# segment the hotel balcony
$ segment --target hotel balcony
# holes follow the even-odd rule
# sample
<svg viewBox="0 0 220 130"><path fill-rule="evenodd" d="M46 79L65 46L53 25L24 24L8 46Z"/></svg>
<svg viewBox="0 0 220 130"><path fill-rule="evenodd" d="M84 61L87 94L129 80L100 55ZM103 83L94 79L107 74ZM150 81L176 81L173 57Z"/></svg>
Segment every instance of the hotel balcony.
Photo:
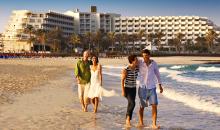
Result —
<svg viewBox="0 0 220 130"><path fill-rule="evenodd" d="M215 29L211 26L208 26L208 29Z"/></svg>
<svg viewBox="0 0 220 130"><path fill-rule="evenodd" d="M128 27L127 30L133 30L133 27Z"/></svg>
<svg viewBox="0 0 220 130"><path fill-rule="evenodd" d="M126 27L121 27L122 30L126 30Z"/></svg>
<svg viewBox="0 0 220 130"><path fill-rule="evenodd" d="M161 27L162 30L165 30L167 28L165 27Z"/></svg>
<svg viewBox="0 0 220 130"><path fill-rule="evenodd" d="M144 30L146 29L146 27L142 27L139 29Z"/></svg>
<svg viewBox="0 0 220 130"><path fill-rule="evenodd" d="M206 29L206 27L204 26L202 26L201 29Z"/></svg>
<svg viewBox="0 0 220 130"><path fill-rule="evenodd" d="M133 22L128 22L127 26L128 25L133 25Z"/></svg>
<svg viewBox="0 0 220 130"><path fill-rule="evenodd" d="M199 31L195 31L194 34L199 34Z"/></svg>
<svg viewBox="0 0 220 130"><path fill-rule="evenodd" d="M134 27L134 29L140 29L140 27Z"/></svg>
<svg viewBox="0 0 220 130"><path fill-rule="evenodd" d="M172 27L168 27L167 29L172 30L173 28Z"/></svg>
<svg viewBox="0 0 220 130"><path fill-rule="evenodd" d="M181 29L186 29L186 27L181 27Z"/></svg>
<svg viewBox="0 0 220 130"><path fill-rule="evenodd" d="M122 25L127 25L127 23L125 22L123 23L120 24Z"/></svg>
<svg viewBox="0 0 220 130"><path fill-rule="evenodd" d="M194 29L192 27L188 27L188 29L191 29L189 30Z"/></svg>

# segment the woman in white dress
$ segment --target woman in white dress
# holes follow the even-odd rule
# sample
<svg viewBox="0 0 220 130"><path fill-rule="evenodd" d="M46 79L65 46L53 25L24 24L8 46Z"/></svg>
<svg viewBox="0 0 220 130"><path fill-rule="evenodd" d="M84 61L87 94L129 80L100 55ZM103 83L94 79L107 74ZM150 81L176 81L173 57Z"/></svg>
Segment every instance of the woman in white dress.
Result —
<svg viewBox="0 0 220 130"><path fill-rule="evenodd" d="M90 66L91 76L90 82L90 86L88 94L88 98L90 98L91 99L94 106L94 111L92 112L96 113L97 111L98 106L100 98L101 100L102 98L102 96L109 97L116 96L120 96L113 90L110 91L105 89L102 86L102 67L99 63L98 57L94 55L93 57L92 55L92 65Z"/></svg>
<svg viewBox="0 0 220 130"><path fill-rule="evenodd" d="M99 103L99 99L101 98L102 94L102 68L100 64L99 65L98 61L99 63L98 58L97 56L92 56L92 65L90 67L91 72L90 87L88 94L88 97L91 99L94 106L94 111L92 112L96 113L97 112L97 108Z"/></svg>

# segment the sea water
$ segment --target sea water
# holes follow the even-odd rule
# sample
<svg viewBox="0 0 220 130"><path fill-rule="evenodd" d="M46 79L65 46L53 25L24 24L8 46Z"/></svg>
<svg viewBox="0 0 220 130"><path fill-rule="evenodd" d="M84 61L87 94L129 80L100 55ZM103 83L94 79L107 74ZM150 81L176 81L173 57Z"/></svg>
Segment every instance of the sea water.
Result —
<svg viewBox="0 0 220 130"><path fill-rule="evenodd" d="M220 64L196 64L194 65L159 65L159 69L161 76L162 82L164 89L163 95L158 93L159 102L158 109L158 124L164 129L205 129L220 130ZM127 101L124 97L120 96L118 97L103 98L97 116L97 121L99 125L102 125L101 128L108 129L124 129L125 118L127 106ZM121 92L121 88L120 81L121 71L124 66L103 66L103 87L109 90L115 90L119 95ZM151 126L151 107L145 108L144 118L144 122L146 126ZM139 103L137 98L136 102L136 106L134 112L132 121L133 127L130 129L138 129L134 126L138 123L138 113Z"/></svg>

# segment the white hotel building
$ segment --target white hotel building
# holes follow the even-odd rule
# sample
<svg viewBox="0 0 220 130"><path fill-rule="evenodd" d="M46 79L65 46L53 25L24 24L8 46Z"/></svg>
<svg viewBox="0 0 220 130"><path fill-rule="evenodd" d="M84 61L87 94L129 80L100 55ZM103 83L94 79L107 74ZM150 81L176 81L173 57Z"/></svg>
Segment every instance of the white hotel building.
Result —
<svg viewBox="0 0 220 130"><path fill-rule="evenodd" d="M173 39L177 33L181 33L185 35L184 40L181 41L184 43L189 39L195 42L195 39L199 36L205 36L209 29L214 29L219 35L219 31L213 23L205 17L193 16L178 16L140 17L123 17L119 14L111 13L101 13L97 12L96 6L91 6L91 12L81 12L77 9L74 11L71 10L64 13L59 13L51 11L45 12L35 12L27 10L16 10L12 11L8 24L4 33L4 52L14 52L29 51L35 46L27 43L29 35L24 33L24 29L29 25L33 26L35 30L40 29L44 29L49 31L57 27L61 28L65 37L69 36L73 33L80 34L84 34L87 32L95 32L98 30L102 30L106 32L124 33L131 34L137 33L141 30L145 30L146 34L155 33L161 30L165 35L162 39L161 43L166 45L168 47L168 43L169 39ZM146 45L146 42L149 46L151 50L151 44L144 36L141 42L136 42L136 47L138 48L140 44Z"/></svg>
<svg viewBox="0 0 220 130"><path fill-rule="evenodd" d="M64 36L68 36L72 34L74 30L74 18L70 16L62 14L63 13L58 13L51 11L45 13L35 12L27 10L14 10L11 15L7 26L6 27L4 34L3 32L4 38L4 51L7 52L21 52L22 50L29 51L35 45L29 45L26 40L29 38L29 35L24 33L24 29L28 26L26 25L32 25L34 28L34 30L41 29L45 29L43 30L49 31L56 28L56 27L60 27L62 30L64 34Z"/></svg>
<svg viewBox="0 0 220 130"><path fill-rule="evenodd" d="M84 34L87 32L91 32L93 33L99 30L103 30L105 32L113 32L114 24L114 18L116 17L120 17L120 14L108 13L98 13L97 10L96 6L91 6L91 11L89 12L80 12L79 9L77 9L74 11L68 11L63 14L69 15L73 17L74 17L74 25L75 33L80 34Z"/></svg>
<svg viewBox="0 0 220 130"><path fill-rule="evenodd" d="M205 17L193 16L160 16L156 17L155 16L151 17L121 17L115 18L115 26L114 30L116 33L123 33L132 34L137 33L141 30L144 30L146 34L155 33L156 33L160 31L164 33L165 35L162 39L161 44L168 45L168 44L169 39L174 39L176 34L180 33L184 34L184 39L183 37L182 43L186 42L188 39L194 42L195 44L195 39L199 36L205 36L205 34L209 31L207 30L214 29L219 35L219 31L215 30L217 29L213 22L209 20ZM142 42L137 42L135 47L139 47L140 43L146 45L146 42L149 46L150 44L149 49L151 49L151 43L144 37L143 36Z"/></svg>
<svg viewBox="0 0 220 130"><path fill-rule="evenodd" d="M5 36L4 39L4 51L7 52L21 52L22 50L29 51L33 48L34 44L30 45L27 42L28 37L29 39L29 35L24 33L24 29L29 25L33 26L35 30L39 29L43 29L47 31L50 31L57 27L61 28L65 37L69 36L73 33L80 34L84 34L87 32L93 32L93 33L99 30L103 30L105 32L112 32L114 27L114 18L116 17L120 17L120 14L108 13L98 13L97 10L96 6L91 6L91 11L89 12L79 12L79 10L78 9L74 11L68 11L64 13L59 13L51 11L47 12L35 12L28 10L16 10L12 11L12 16L11 14L10 19L3 35Z"/></svg>

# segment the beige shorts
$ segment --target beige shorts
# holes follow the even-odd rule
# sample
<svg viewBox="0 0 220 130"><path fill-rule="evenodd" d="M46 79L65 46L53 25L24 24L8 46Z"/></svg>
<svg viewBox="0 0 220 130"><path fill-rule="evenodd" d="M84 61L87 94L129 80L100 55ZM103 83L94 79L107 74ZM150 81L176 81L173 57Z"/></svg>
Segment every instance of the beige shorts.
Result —
<svg viewBox="0 0 220 130"><path fill-rule="evenodd" d="M88 96L88 95L90 84L89 83L87 84L78 84L78 95L80 99L84 99L85 100Z"/></svg>

